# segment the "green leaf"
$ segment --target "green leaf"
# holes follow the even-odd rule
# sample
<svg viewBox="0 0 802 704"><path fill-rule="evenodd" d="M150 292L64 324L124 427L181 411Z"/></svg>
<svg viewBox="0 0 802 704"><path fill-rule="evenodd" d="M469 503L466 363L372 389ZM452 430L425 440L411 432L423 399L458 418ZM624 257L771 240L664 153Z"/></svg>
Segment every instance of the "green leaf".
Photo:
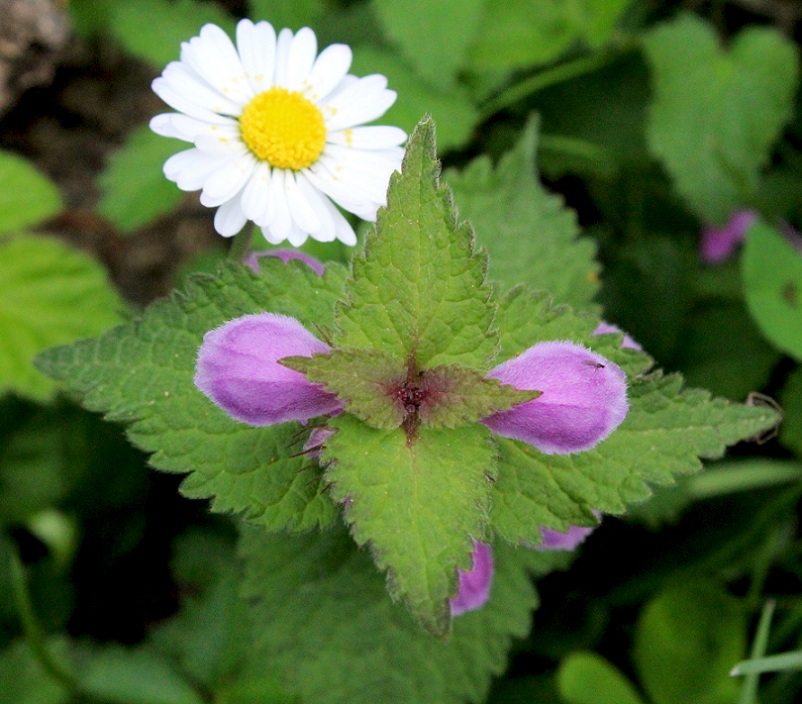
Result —
<svg viewBox="0 0 802 704"><path fill-rule="evenodd" d="M697 577L668 587L645 606L637 623L633 658L642 684L654 704L672 704L689 701L700 704L722 704L736 700L740 684L729 676L730 667L744 657L746 649L746 627L744 610L738 602L722 590L719 585Z"/></svg>
<svg viewBox="0 0 802 704"><path fill-rule="evenodd" d="M92 698L111 704L202 704L204 700L190 685L163 660L143 649L128 649L115 645L109 645L92 653L79 676L80 689Z"/></svg>
<svg viewBox="0 0 802 704"><path fill-rule="evenodd" d="M602 657L592 652L577 652L565 658L560 665L557 677L560 694L567 704L643 704L643 701L632 684L621 671Z"/></svg>
<svg viewBox="0 0 802 704"><path fill-rule="evenodd" d="M757 223L748 230L742 261L742 273L745 297L750 313L768 340L782 351L802 362L802 254L776 230L762 223Z"/></svg>
<svg viewBox="0 0 802 704"><path fill-rule="evenodd" d="M389 39L397 45L407 61L414 67L417 73L432 85L441 88L448 88L453 82L466 57L466 53L479 25L486 0L447 0L439 2L431 2L427 0L373 0L372 4Z"/></svg>
<svg viewBox="0 0 802 704"><path fill-rule="evenodd" d="M485 378L483 373L457 365L439 366L426 371L414 372L399 364L391 357L367 350L335 349L331 353L307 357L283 358L281 363L305 374L308 380L321 384L346 402L346 410L375 429L392 429L400 427L408 414L415 413L423 426L434 428L456 428L537 397L539 392L520 391L509 385L501 385L497 380Z"/></svg>
<svg viewBox="0 0 802 704"><path fill-rule="evenodd" d="M391 179L387 207L379 210L376 233L368 235L363 252L354 258L352 275L346 284L346 303L338 306L336 321L339 329L334 346L378 350L418 369L453 363L483 369L496 350L496 336L491 330L493 308L489 302L490 288L485 280L486 258L483 252L476 252L470 227L465 224L457 226L449 191L438 183L440 167L435 155L434 125L430 119L424 119L409 140L400 175L396 172Z"/></svg>
<svg viewBox="0 0 802 704"><path fill-rule="evenodd" d="M793 100L799 78L797 53L794 46L778 32L770 28L750 27L737 34L728 51L722 50L713 28L704 21L690 14L683 15L651 31L643 42L653 74L654 96L647 130L651 150L663 163L675 181L677 189L701 219L717 224L725 222L732 210L753 198L757 191L760 168L766 164L773 144L791 115Z"/></svg>
<svg viewBox="0 0 802 704"><path fill-rule="evenodd" d="M596 249L592 239L579 239L575 213L564 206L561 198L548 194L538 181L535 158L537 146L537 120L530 120L515 148L506 154L495 169L487 155L476 159L460 172L448 170L443 179L452 187L460 217L468 218L475 230L478 241L487 247L490 255L490 277L509 288L521 283L551 292L557 301L586 306L597 293L599 265L594 259Z"/></svg>
<svg viewBox="0 0 802 704"><path fill-rule="evenodd" d="M131 232L173 209L183 199L183 193L164 177L161 166L171 156L184 148L178 141L167 139L151 131L149 127L142 126L130 134L122 147L111 155L107 167L101 175L98 184L101 192L98 213L109 219L123 232Z"/></svg>
<svg viewBox="0 0 802 704"><path fill-rule="evenodd" d="M502 342L500 361L509 359L540 341L567 339L585 345L621 366L629 374L629 412L623 424L607 439L589 451L571 455L545 455L526 443L505 439L499 439L499 476L493 487L492 526L510 542L540 543L540 527L565 532L570 525L595 525L590 509L614 514L623 512L627 503L643 500L652 494L648 484L670 485L676 476L692 473L702 467L698 457L715 458L722 455L726 446L773 426L778 418L772 409L743 406L712 398L709 393L696 389L683 389L679 375L645 374L652 360L636 350L620 349L620 335L592 335L598 322L593 316L575 313L565 306L551 308L547 295L534 296L523 289L514 289L500 305L497 320Z"/></svg>
<svg viewBox="0 0 802 704"><path fill-rule="evenodd" d="M473 130L479 119L478 111L465 89L457 85L445 90L430 84L418 75L406 61L389 50L358 45L354 50L354 59L351 72L357 75L380 73L388 78L390 88L398 92L398 99L381 119L380 123L396 125L410 133L424 114L430 114L438 125L438 144L441 151L462 146L470 139Z"/></svg>
<svg viewBox="0 0 802 704"><path fill-rule="evenodd" d="M327 3L323 0L248 0L249 9L248 16L255 22L266 20L270 22L278 33L284 26L296 31L305 26L314 27L325 11Z"/></svg>
<svg viewBox="0 0 802 704"><path fill-rule="evenodd" d="M41 402L49 401L55 395L57 386L33 367L32 360L36 354L50 346L68 343L80 338L95 335L118 323L124 304L110 284L103 267L86 255L54 239L29 235L21 235L0 241L0 322L3 343L0 347L0 394L11 392Z"/></svg>
<svg viewBox="0 0 802 704"><path fill-rule="evenodd" d="M788 377L781 393L780 400L783 411L783 421L780 427L780 441L788 448L794 451L798 456L802 457L802 367L797 367Z"/></svg>
<svg viewBox="0 0 802 704"><path fill-rule="evenodd" d="M233 36L235 24L234 19L217 4L206 0L126 0L126 2L112 2L109 7L109 30L114 38L130 53L145 60L155 67L161 68L171 61L178 60L181 43L197 35L202 26L207 23L217 24Z"/></svg>
<svg viewBox="0 0 802 704"><path fill-rule="evenodd" d="M455 618L452 632L446 643L432 638L414 624L403 609L393 605L366 551L357 550L343 530L295 537L267 535L257 529L246 529L240 548L248 570L242 592L253 606L254 629L258 640L254 657L275 667L304 701L331 704L460 704L484 700L492 676L502 673L513 637L523 637L530 627L530 612L537 602L527 567L540 558L539 553L513 550L501 544L494 549L495 571L490 600L480 609Z"/></svg>
<svg viewBox="0 0 802 704"><path fill-rule="evenodd" d="M150 462L158 469L189 474L181 489L189 498L213 497L213 510L243 512L245 516L270 530L306 530L317 525L327 525L335 517L335 509L319 481L318 468L303 456L289 457L300 452L304 441L302 425L291 423L257 429L235 421L199 392L193 382L197 352L205 333L227 321L243 315L268 311L295 317L308 325L331 326L334 303L341 294L345 273L341 265L329 264L322 279L302 264L266 258L261 261L261 277L240 265L226 263L217 279L202 275L190 278L186 297L176 293L168 300L152 304L140 319L111 331L101 337L48 351L39 357L39 365L50 375L65 380L67 389L79 397L86 408L105 413L109 419L129 423L128 435L136 445L153 454Z"/></svg>
<svg viewBox="0 0 802 704"><path fill-rule="evenodd" d="M0 151L0 234L29 227L57 214L63 207L61 195L56 185L48 178L42 174L27 160L10 152Z"/></svg>
<svg viewBox="0 0 802 704"><path fill-rule="evenodd" d="M729 403L722 399L712 399L707 391L696 389L683 389L680 375L665 376L656 372L629 381L630 409L624 422L610 437L589 451L567 456L543 455L529 445L511 440L500 440L499 478L494 485L492 525L507 539L515 543L522 541L537 544L540 540L539 526L565 531L570 524L590 525L587 515L589 507L611 514L623 513L627 503L642 501L653 493L649 485L669 485L678 477L701 470L700 457L715 459L723 455L727 445L751 437L775 424L778 418L774 410Z"/></svg>
<svg viewBox="0 0 802 704"><path fill-rule="evenodd" d="M23 640L18 640L0 653L0 681L3 685L0 689L0 704L67 704L73 700L69 691L52 677L35 657L29 643ZM50 650L62 650L63 641L50 640L47 645ZM8 569L4 563L4 570Z"/></svg>
<svg viewBox="0 0 802 704"><path fill-rule="evenodd" d="M547 63L559 57L577 37L578 30L566 12L566 4L560 0L508 0L504 2L486 2L480 30L477 34L469 55L471 67L478 72L494 70L520 68Z"/></svg>
<svg viewBox="0 0 802 704"><path fill-rule="evenodd" d="M368 544L379 568L388 572L388 588L394 599L402 599L415 618L434 635L443 636L448 632L450 619L448 599L457 593L456 569L469 568L473 539L482 537L489 507L490 479L494 472L494 453L487 428L479 424L457 430L436 430L420 426L413 439L402 430L376 430L345 413L329 423L338 431L326 444L323 451L323 462L332 463L326 474L334 500L346 503L345 518L358 545Z"/></svg>

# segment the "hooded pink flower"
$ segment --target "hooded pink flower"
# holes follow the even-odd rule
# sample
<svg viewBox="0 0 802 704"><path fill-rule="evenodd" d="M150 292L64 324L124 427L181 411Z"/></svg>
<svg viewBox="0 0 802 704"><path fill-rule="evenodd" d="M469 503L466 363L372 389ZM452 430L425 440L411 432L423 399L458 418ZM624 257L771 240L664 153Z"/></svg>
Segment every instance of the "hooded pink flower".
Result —
<svg viewBox="0 0 802 704"><path fill-rule="evenodd" d="M310 357L316 353L328 353L331 348L313 335L296 319L282 315L264 313L244 316L228 322L206 334L198 355L195 384L209 398L234 418L250 425L261 426L294 420L305 422L313 417L334 413L342 409L342 403L335 395L325 391L321 386L307 381L305 375L277 363L283 357L298 356Z"/></svg>
<svg viewBox="0 0 802 704"><path fill-rule="evenodd" d="M738 210L733 213L730 219L723 227L707 226L703 228L700 249L700 259L707 264L719 264L730 258L744 239L749 228L758 218L758 214L752 210Z"/></svg>
<svg viewBox="0 0 802 704"><path fill-rule="evenodd" d="M458 594L450 600L451 616L455 617L469 611L475 610L483 606L489 598L494 570L494 562L491 546L485 543L474 541L472 557L472 566L468 571L458 569Z"/></svg>
<svg viewBox="0 0 802 704"><path fill-rule="evenodd" d="M628 410L626 394L626 375L619 367L605 358L579 345L568 342L542 342L531 347L518 356L493 368L487 376L523 390L537 390L543 393L536 399L484 418L482 422L497 434L529 443L547 454L566 454L588 450L610 435L624 419Z"/></svg>

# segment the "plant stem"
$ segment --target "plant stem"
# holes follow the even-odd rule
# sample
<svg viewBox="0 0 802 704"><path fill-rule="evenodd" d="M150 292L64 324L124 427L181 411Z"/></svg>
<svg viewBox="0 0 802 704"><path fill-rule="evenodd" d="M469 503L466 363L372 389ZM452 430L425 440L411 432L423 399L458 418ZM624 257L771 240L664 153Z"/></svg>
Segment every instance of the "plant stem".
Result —
<svg viewBox="0 0 802 704"><path fill-rule="evenodd" d="M601 51L565 62L561 64L541 71L508 88L486 102L480 111L480 121L484 121L500 111L543 89L595 71L611 63L624 53L628 52L637 46L637 41L628 38L609 50Z"/></svg>
<svg viewBox="0 0 802 704"><path fill-rule="evenodd" d="M243 263L249 252L254 230L254 223L248 222L243 230L239 234L235 236L231 244L228 254L229 258Z"/></svg>
<svg viewBox="0 0 802 704"><path fill-rule="evenodd" d="M21 560L13 548L10 559L11 574L15 600L24 632L33 653L43 668L51 677L73 693L77 693L79 689L78 684L71 674L60 665L53 656L47 645L44 632L35 615Z"/></svg>

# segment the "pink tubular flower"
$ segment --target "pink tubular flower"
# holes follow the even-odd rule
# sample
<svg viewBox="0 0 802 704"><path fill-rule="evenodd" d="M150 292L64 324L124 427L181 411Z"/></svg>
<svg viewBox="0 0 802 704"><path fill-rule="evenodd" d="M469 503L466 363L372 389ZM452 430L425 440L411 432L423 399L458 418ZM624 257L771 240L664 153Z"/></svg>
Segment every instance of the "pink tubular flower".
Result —
<svg viewBox="0 0 802 704"><path fill-rule="evenodd" d="M485 543L474 541L472 557L472 566L468 571L458 570L459 587L457 595L450 600L451 616L455 617L469 611L475 610L483 606L489 598L494 570L494 562L491 546Z"/></svg>
<svg viewBox="0 0 802 704"><path fill-rule="evenodd" d="M203 393L235 419L254 426L268 425L293 420L304 422L315 416L334 413L342 409L342 403L335 395L306 380L305 376L278 363L281 358L292 356L311 356L315 353L329 353L330 347L310 333L300 322L288 316L266 313L244 316L228 322L206 334L198 355L195 384Z"/></svg>
<svg viewBox="0 0 802 704"><path fill-rule="evenodd" d="M497 434L530 443L546 454L568 454L589 449L610 435L624 419L628 410L625 374L616 364L582 346L568 342L542 342L528 349L520 355L493 368L487 376L520 389L542 391L541 397L485 418L481 421Z"/></svg>
<svg viewBox="0 0 802 704"><path fill-rule="evenodd" d="M700 259L707 264L720 264L732 256L739 245L744 239L749 228L758 218L758 214L752 210L738 210L733 213L729 221L723 227L705 226L702 231L700 250Z"/></svg>
<svg viewBox="0 0 802 704"><path fill-rule="evenodd" d="M595 530L596 526L570 526L566 532L560 532L553 529L541 528L542 541L540 545L535 546L536 549L543 550L562 550L573 551ZM593 512L597 519L601 519L601 512L594 510Z"/></svg>
<svg viewBox="0 0 802 704"><path fill-rule="evenodd" d="M618 326L603 321L602 320L592 334L595 336L614 333L623 333L624 337L620 348L627 348L642 351L643 347L632 338L632 337L625 333Z"/></svg>

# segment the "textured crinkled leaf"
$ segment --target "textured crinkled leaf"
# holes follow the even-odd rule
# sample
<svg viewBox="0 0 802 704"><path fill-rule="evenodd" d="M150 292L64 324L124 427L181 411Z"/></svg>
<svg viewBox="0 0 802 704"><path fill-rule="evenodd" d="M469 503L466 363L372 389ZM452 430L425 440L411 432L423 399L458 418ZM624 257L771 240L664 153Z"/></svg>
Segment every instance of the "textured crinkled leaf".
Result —
<svg viewBox="0 0 802 704"><path fill-rule="evenodd" d="M68 343L80 338L96 335L120 322L124 304L110 283L103 267L88 256L54 239L29 235L19 235L0 242L0 337L0 395L9 391L40 402L49 401L56 394L57 385L38 371L31 362L36 354L51 346Z"/></svg>
<svg viewBox="0 0 802 704"><path fill-rule="evenodd" d="M372 4L387 35L397 46L419 75L435 86L446 89L452 84L465 59L467 50L477 29L486 0L444 0L440 2L431 2L427 0L373 0Z"/></svg>
<svg viewBox="0 0 802 704"><path fill-rule="evenodd" d="M273 258L261 260L262 276L258 276L242 265L224 264L217 279L202 275L190 279L187 295L174 294L171 299L150 305L141 319L110 331L101 337L48 351L39 357L39 365L52 376L65 380L67 389L78 396L85 407L105 413L109 419L130 423L128 434L134 444L152 453L151 464L160 469L176 472L190 472L181 489L189 498L212 497L215 511L238 511L270 530L301 530L331 522L336 511L320 485L317 467L305 456L289 457L301 451L305 436L301 424L291 423L255 429L234 420L199 392L193 382L197 352L206 332L235 317L267 311L296 317L311 327L331 325L335 300L340 296L345 275L342 267L329 263L324 277L319 277L300 262L286 264Z"/></svg>
<svg viewBox="0 0 802 704"><path fill-rule="evenodd" d="M771 343L784 352L802 362L802 253L774 229L762 223L757 223L748 230L742 261L742 273L745 299L751 314L762 332Z"/></svg>
<svg viewBox="0 0 802 704"><path fill-rule="evenodd" d="M334 346L373 349L392 355L403 364L414 359L419 369L452 362L482 369L496 350L497 336L491 329L493 308L489 302L490 288L485 279L486 255L475 250L472 232L467 224L457 225L449 190L438 183L440 167L435 154L434 124L426 117L409 140L400 175L396 172L391 179L387 207L379 210L376 232L368 234L363 252L354 258L352 275L346 284L346 303L338 306L336 319L339 329Z"/></svg>
<svg viewBox="0 0 802 704"><path fill-rule="evenodd" d="M165 178L162 169L163 163L171 156L184 148L179 143L156 134L146 125L131 133L122 147L111 155L107 165L99 180L101 196L97 211L112 221L122 231L129 232L172 210L180 201L184 194Z"/></svg>
<svg viewBox="0 0 802 704"><path fill-rule="evenodd" d="M495 548L495 571L490 600L483 608L456 618L448 641L438 641L418 627L403 609L390 602L383 581L364 550L357 550L342 530L307 536L271 536L250 528L243 536L241 550L247 569L244 594L253 607L257 647L254 657L277 668L302 700L322 704L461 704L466 701L483 701L492 675L500 674L506 664L506 654L514 637L522 637L529 631L530 613L537 601L526 567L542 557L537 553L500 545Z"/></svg>
<svg viewBox="0 0 802 704"><path fill-rule="evenodd" d="M661 160L675 181L677 189L702 219L722 225L733 210L754 196L758 185L759 168L767 162L770 149L792 112L794 94L798 83L798 57L794 46L776 30L762 27L750 27L738 34L726 52L721 48L713 27L693 15L685 14L651 31L643 41L653 75L654 96L647 128L650 149Z"/></svg>
<svg viewBox="0 0 802 704"><path fill-rule="evenodd" d="M63 206L61 195L56 185L29 162L18 155L0 150L0 234L29 227L57 214Z"/></svg>
<svg viewBox="0 0 802 704"><path fill-rule="evenodd" d="M479 120L478 110L465 89L458 85L453 86L446 91L431 85L417 75L408 63L388 49L379 49L368 46L354 48L354 60L351 72L357 75L377 73L387 76L389 87L398 92L397 100L381 119L383 123L396 125L411 133L423 114L430 114L438 125L437 134L438 147L442 151L462 146L470 139L473 129Z"/></svg>
<svg viewBox="0 0 802 704"><path fill-rule="evenodd" d="M628 390L630 408L626 419L611 436L591 450L573 455L543 455L531 446L511 440L500 440L499 476L495 483L491 517L494 528L510 542L539 543L541 526L564 531L571 523L588 525L587 511L592 508L606 513L621 514L627 503L644 500L652 494L651 485L669 485L678 476L701 470L700 458L715 459L722 456L727 446L772 427L777 421L777 414L772 409L735 404L711 397L708 392L698 389L683 389L681 376L656 373L630 379Z"/></svg>
<svg viewBox="0 0 802 704"><path fill-rule="evenodd" d="M487 247L490 257L489 278L499 281L506 289L521 283L551 292L556 301L587 306L597 292L599 264L594 260L595 246L592 240L579 237L575 213L565 207L561 199L546 192L538 181L535 162L537 138L537 123L533 119L528 124L515 148L504 156L495 169L487 156L476 159L461 171L449 170L444 175L444 180L453 189L459 217L469 219L476 232L477 240Z"/></svg>
<svg viewBox="0 0 802 704"><path fill-rule="evenodd" d="M281 360L282 364L303 373L309 381L322 384L329 391L336 394L346 405L346 410L377 429L391 429L400 427L404 417L404 411L391 395L392 388L401 383L406 375L406 365L402 365L391 356L377 351L353 349L334 349L328 354L316 354L311 357L288 357Z"/></svg>
<svg viewBox="0 0 802 704"><path fill-rule="evenodd" d="M346 402L346 410L376 429L397 429L405 419L403 391L409 372L390 357L368 350L336 349L329 354L283 359L281 363L304 373L309 381L321 384ZM486 379L482 372L457 365L443 365L416 374L414 382L420 393L418 415L423 426L434 428L456 428L537 397L537 392L521 391L492 379Z"/></svg>
<svg viewBox="0 0 802 704"><path fill-rule="evenodd" d="M550 295L545 292L532 292L524 287L515 287L500 301L495 322L499 327L501 350L496 362L500 363L516 357L530 347L540 342L564 340L584 345L619 365L629 375L635 375L647 371L652 365L652 359L643 352L629 348L621 348L623 337L621 333L598 335L593 334L600 322L594 315L584 312L577 312L565 305L554 306Z"/></svg>
<svg viewBox="0 0 802 704"><path fill-rule="evenodd" d="M147 61L155 67L161 67L173 60L178 60L181 43L196 35L204 24L212 23L222 27L233 37L235 23L234 18L216 3L194 0L126 0L126 2L114 2L109 4L109 30L114 38L129 52Z"/></svg>
<svg viewBox="0 0 802 704"><path fill-rule="evenodd" d="M490 432L480 424L457 430L436 430L420 427L413 442L403 430L375 430L347 413L333 419L329 424L339 431L327 442L323 452L323 461L332 463L325 474L334 498L345 505L345 518L358 545L368 544L379 568L388 573L388 589L395 599L402 599L413 615L428 631L440 636L448 632L450 618L448 600L456 593L456 569L469 567L473 539L481 539L485 531L490 492L490 478L494 473L494 450L489 439Z"/></svg>

